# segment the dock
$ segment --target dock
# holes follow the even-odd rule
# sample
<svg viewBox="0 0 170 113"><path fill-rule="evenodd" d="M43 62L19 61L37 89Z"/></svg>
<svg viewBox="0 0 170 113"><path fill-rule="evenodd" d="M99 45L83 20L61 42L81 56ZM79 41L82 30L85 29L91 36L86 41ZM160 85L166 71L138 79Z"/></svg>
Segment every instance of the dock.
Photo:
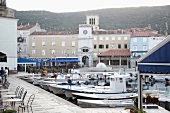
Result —
<svg viewBox="0 0 170 113"><path fill-rule="evenodd" d="M28 74L26 73L20 73L20 72L17 74L9 75L9 77L7 78L10 83L9 90L14 91L15 91L16 87L18 86L23 87L26 91L27 89L27 94L25 99L25 103L26 103L28 99L31 94L35 94L35 99L32 105L33 113L130 113L129 110L125 110L124 108L126 107L108 108L82 108L62 98L61 98L56 95L45 90L40 88L41 87L36 86L18 78L18 76L23 76ZM148 110L147 109L147 113L151 113L156 112L154 113L159 113L158 111L160 111L160 113L165 113L169 113L169 111L167 111L161 107L159 108L161 109L150 110L152 109ZM18 105L16 103L15 107L16 111L18 109ZM28 113L27 110L23 113ZM21 110L20 108L20 112L22 112Z"/></svg>

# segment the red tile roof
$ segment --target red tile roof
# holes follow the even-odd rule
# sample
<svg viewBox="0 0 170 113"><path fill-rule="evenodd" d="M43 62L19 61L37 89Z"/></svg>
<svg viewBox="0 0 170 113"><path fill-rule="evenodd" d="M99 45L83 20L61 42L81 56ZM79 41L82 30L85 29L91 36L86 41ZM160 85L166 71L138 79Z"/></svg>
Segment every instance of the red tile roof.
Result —
<svg viewBox="0 0 170 113"><path fill-rule="evenodd" d="M126 49L116 49L114 50L109 50L105 52L103 52L97 56L100 56L98 57L107 56L120 57L120 56L123 57L130 57L131 53L130 50Z"/></svg>
<svg viewBox="0 0 170 113"><path fill-rule="evenodd" d="M46 32L34 32L30 35L64 35L77 34L80 32L78 31L48 31Z"/></svg>
<svg viewBox="0 0 170 113"><path fill-rule="evenodd" d="M26 26L20 25L22 26L17 26L17 29L20 30L28 30L32 28L33 27L35 26L33 25Z"/></svg>
<svg viewBox="0 0 170 113"><path fill-rule="evenodd" d="M159 34L156 34L149 32L134 32L133 34L132 32L132 37L159 37L163 35Z"/></svg>

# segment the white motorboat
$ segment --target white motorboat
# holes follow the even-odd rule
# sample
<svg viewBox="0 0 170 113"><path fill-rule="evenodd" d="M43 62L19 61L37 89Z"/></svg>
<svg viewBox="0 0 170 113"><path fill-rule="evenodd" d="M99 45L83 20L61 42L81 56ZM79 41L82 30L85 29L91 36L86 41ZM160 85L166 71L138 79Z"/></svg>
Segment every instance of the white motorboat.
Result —
<svg viewBox="0 0 170 113"><path fill-rule="evenodd" d="M95 100L93 99L98 100L105 100L103 99L112 100L118 100L122 99L120 100L127 99L132 99L134 96L135 98L137 94L135 93L128 92L130 93L124 92L126 93L117 93L119 94L115 93L109 94L110 93L102 94L104 93L99 94L95 94L85 93L72 93L74 97L74 98L79 99L90 99Z"/></svg>
<svg viewBox="0 0 170 113"><path fill-rule="evenodd" d="M122 107L133 106L133 102L132 99L120 100L95 100L83 99L79 99L78 98L77 103L80 107L89 107L87 108L91 107L93 108L100 107Z"/></svg>
<svg viewBox="0 0 170 113"><path fill-rule="evenodd" d="M97 94L113 94L117 95L117 100L118 98L118 96L121 100L121 96L119 96L119 95L123 93L126 94L126 93L129 94L129 92L127 92L126 84L126 80L128 76L129 77L128 75L122 75L116 74L111 76L110 77L110 86L93 86L89 87L88 85L79 86L75 86L75 85L70 87L66 87L58 86L56 87L59 87L63 89L66 96L67 97L72 97L73 99L73 93L82 93ZM125 98L130 98L125 96L124 98L127 99Z"/></svg>

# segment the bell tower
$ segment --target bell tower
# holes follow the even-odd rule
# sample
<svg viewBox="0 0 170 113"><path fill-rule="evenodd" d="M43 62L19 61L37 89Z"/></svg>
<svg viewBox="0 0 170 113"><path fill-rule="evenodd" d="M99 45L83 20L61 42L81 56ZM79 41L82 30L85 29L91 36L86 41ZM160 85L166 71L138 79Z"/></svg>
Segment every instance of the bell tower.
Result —
<svg viewBox="0 0 170 113"><path fill-rule="evenodd" d="M92 26L94 31L97 30L99 30L99 15L95 14L90 14L86 15L86 22L87 24Z"/></svg>

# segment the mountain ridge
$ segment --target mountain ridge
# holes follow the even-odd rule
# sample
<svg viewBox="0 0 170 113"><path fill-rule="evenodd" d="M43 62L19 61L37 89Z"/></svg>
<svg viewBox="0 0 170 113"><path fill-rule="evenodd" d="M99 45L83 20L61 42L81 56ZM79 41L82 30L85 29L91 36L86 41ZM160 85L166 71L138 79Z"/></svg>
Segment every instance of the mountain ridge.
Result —
<svg viewBox="0 0 170 113"><path fill-rule="evenodd" d="M169 26L170 28L170 5L166 5L168 6L141 7L137 7L119 8L109 8L94 10L86 11L74 12L70 12L58 13L46 11L15 11L15 17L19 19L18 25L24 24L23 25L30 23L28 24L33 25L38 22L42 28L47 30L48 31L71 31L78 30L79 24L84 24L86 21L86 14L98 14L100 19L99 18L100 25L99 25L101 29L112 30L120 29L139 28L147 27L149 24L154 29L160 31L158 32L163 34L166 32L170 33Z"/></svg>

